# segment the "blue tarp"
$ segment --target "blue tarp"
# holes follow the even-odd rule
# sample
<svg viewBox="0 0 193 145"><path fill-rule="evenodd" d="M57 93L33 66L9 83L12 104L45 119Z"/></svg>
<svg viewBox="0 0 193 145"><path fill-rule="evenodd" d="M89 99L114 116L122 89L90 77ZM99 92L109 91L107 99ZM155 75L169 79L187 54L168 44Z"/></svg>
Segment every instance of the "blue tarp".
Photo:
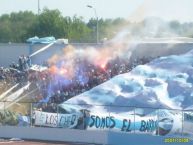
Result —
<svg viewBox="0 0 193 145"><path fill-rule="evenodd" d="M52 43L56 41L55 37L52 36L48 37L38 38L40 37L34 36L36 37L28 38L26 41L29 43L36 44L34 43L47 44Z"/></svg>

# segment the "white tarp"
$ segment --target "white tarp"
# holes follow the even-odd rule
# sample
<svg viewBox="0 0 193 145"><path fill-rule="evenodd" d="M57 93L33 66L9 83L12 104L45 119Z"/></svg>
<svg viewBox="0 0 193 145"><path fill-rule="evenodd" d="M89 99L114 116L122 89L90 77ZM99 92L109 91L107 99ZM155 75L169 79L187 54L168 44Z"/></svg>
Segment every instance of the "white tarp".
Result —
<svg viewBox="0 0 193 145"><path fill-rule="evenodd" d="M64 114L50 113L38 111L35 111L34 114L35 123L34 125L42 126L53 127L57 127L70 128L74 128L78 123L79 115L74 113L75 114Z"/></svg>
<svg viewBox="0 0 193 145"><path fill-rule="evenodd" d="M19 85L18 83L6 91L2 94L0 96L0 100L3 98L15 88Z"/></svg>
<svg viewBox="0 0 193 145"><path fill-rule="evenodd" d="M31 83L28 83L28 84L18 90L7 97L6 98L5 100L9 102L13 102L16 98L17 100L19 96L27 89L28 89Z"/></svg>
<svg viewBox="0 0 193 145"><path fill-rule="evenodd" d="M42 48L30 55L30 57L32 57L38 54L39 53L44 51L48 48L54 44L54 41L53 43L49 43L49 44Z"/></svg>
<svg viewBox="0 0 193 145"><path fill-rule="evenodd" d="M38 65L32 65L30 68L30 70L40 72L42 72L48 69L47 67Z"/></svg>

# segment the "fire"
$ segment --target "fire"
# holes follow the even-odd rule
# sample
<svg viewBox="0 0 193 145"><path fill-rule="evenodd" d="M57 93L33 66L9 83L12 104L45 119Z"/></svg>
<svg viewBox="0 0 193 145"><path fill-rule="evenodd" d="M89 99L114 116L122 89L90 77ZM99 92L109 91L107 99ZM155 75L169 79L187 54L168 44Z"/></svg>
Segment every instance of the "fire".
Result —
<svg viewBox="0 0 193 145"><path fill-rule="evenodd" d="M61 70L59 72L60 75L65 75L67 72L67 70L63 68L61 68Z"/></svg>
<svg viewBox="0 0 193 145"><path fill-rule="evenodd" d="M106 63L105 65L104 63L99 66L103 69L107 68L106 67Z"/></svg>
<svg viewBox="0 0 193 145"><path fill-rule="evenodd" d="M52 66L51 66L49 70L52 74L56 74L58 70L58 68L54 65Z"/></svg>

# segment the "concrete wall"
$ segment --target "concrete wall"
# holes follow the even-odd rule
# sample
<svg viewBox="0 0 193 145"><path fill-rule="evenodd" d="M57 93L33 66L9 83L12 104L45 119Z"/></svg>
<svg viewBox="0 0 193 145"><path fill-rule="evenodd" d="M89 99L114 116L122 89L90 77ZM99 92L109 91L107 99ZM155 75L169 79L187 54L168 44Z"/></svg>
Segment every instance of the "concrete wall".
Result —
<svg viewBox="0 0 193 145"><path fill-rule="evenodd" d="M165 139L169 139L171 138L178 139L185 138L186 140L186 137L180 136L156 136L145 134L141 134L127 133L113 132L109 132L108 137L108 145L167 145L165 144L174 145L180 144L183 145L193 145L193 140L189 140L189 142L180 142L182 143L176 142L165 142Z"/></svg>
<svg viewBox="0 0 193 145"><path fill-rule="evenodd" d="M129 50L133 50L132 57L133 58L147 56L155 57L158 56L163 56L175 54L181 54L193 49L193 43L139 43L135 45ZM23 44L0 44L0 66L8 67L13 61L18 63L18 56L23 55L21 54L27 55L31 54L36 51L46 46L47 45L42 44L38 44L30 46L30 44L26 44L22 43ZM46 60L55 54L61 54L63 49L66 45L62 44L54 44L54 45L50 47L41 53L40 53L32 58L32 63L39 64L41 64ZM77 48L84 48L88 46L100 47L103 44L98 45L94 44L71 44L73 45Z"/></svg>
<svg viewBox="0 0 193 145"><path fill-rule="evenodd" d="M108 134L107 132L95 131L89 131L70 129L51 128L39 128L21 127L15 127L4 126L0 127L0 138L13 138L30 139L50 141L55 141L74 142L88 143L101 144L107 144Z"/></svg>
<svg viewBox="0 0 193 145"><path fill-rule="evenodd" d="M13 61L16 62L18 61L18 56L22 55L22 54L26 55L30 54L29 53L28 45L26 44L0 44L0 66L9 66Z"/></svg>
<svg viewBox="0 0 193 145"><path fill-rule="evenodd" d="M168 138L185 138L187 137L167 136L156 136L145 134L124 133L109 131L104 131L88 130L90 131L82 130L69 129L51 128L43 128L17 127L3 126L1 127L0 128L0 138L13 138L30 139L52 141L76 142L87 143L106 145L163 145L167 144L174 145L178 144L185 145L193 145L193 140L189 140L189 142L185 143L179 143L175 142L171 143L165 143L164 140Z"/></svg>
<svg viewBox="0 0 193 145"><path fill-rule="evenodd" d="M185 53L191 50L192 48L193 50L193 43L140 43L136 45L134 50L133 51L133 56L135 57L152 56L152 57L161 56L174 55L172 54L176 55Z"/></svg>
<svg viewBox="0 0 193 145"><path fill-rule="evenodd" d="M12 44L0 44L0 66L4 66L5 67L9 66L12 62L18 63L18 57L21 55L25 55L27 56L46 46L45 44L40 44L32 45L24 43L14 43ZM52 56L52 55L57 53L61 53L62 49L66 46L63 44L54 44L54 45L50 47L41 53L33 57L32 58L32 63L41 64L46 60Z"/></svg>

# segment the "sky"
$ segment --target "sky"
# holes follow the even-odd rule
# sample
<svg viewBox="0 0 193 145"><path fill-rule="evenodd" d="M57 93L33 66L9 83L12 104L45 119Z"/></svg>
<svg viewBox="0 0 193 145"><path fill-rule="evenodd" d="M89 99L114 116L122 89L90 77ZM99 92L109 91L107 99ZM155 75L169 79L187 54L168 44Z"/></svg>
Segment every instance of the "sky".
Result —
<svg viewBox="0 0 193 145"><path fill-rule="evenodd" d="M98 18L114 18L121 17L127 19L131 21L140 21L147 17L153 16L161 18L168 21L173 20L178 20L181 22L188 22L193 21L193 0L40 0L40 7L41 11L44 7L51 9L58 9L62 12L63 16L71 16L71 17L75 15L83 17L86 22L91 18L96 16L93 9L87 7L87 5L92 5L96 10ZM32 11L37 14L38 10L38 0L0 0L0 15L7 13L22 11L27 10Z"/></svg>

